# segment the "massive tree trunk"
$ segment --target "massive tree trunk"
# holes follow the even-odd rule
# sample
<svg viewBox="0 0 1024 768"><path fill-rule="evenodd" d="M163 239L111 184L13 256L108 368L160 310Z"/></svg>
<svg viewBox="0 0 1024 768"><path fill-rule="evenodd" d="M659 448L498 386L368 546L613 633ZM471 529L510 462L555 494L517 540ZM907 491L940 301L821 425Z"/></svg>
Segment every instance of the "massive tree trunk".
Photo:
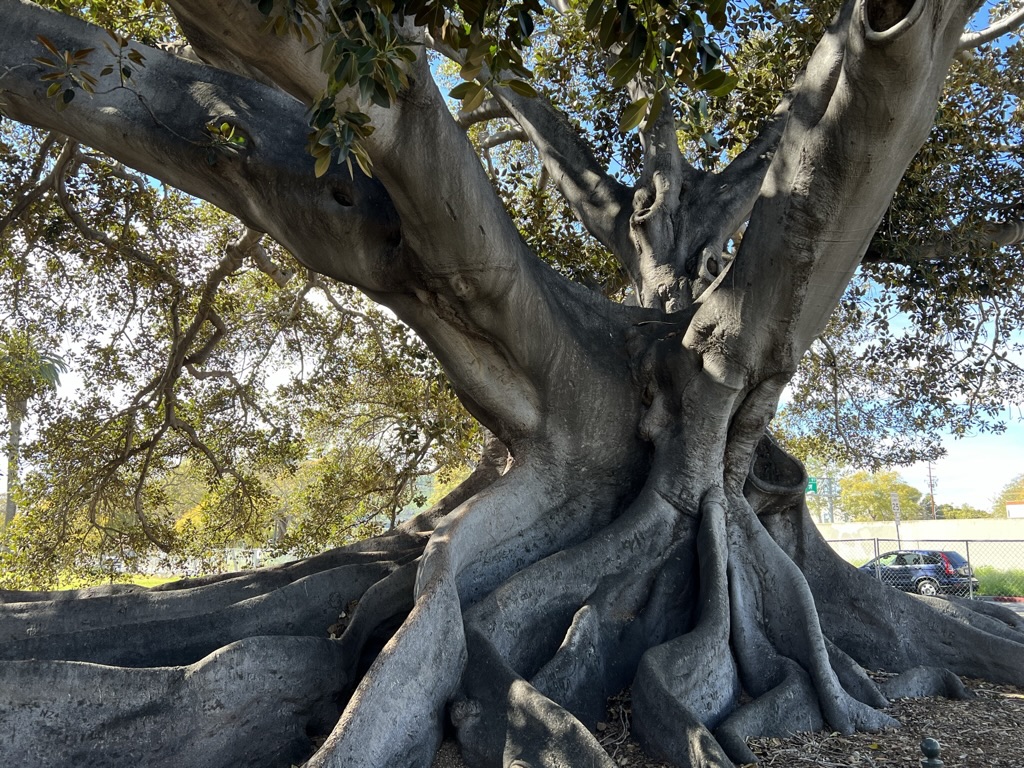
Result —
<svg viewBox="0 0 1024 768"><path fill-rule="evenodd" d="M584 224L623 262L643 306L622 307L562 278L531 254L501 207L474 152L443 103L422 56L410 69L411 86L389 110L373 110L376 132L364 143L374 163L374 179L337 167L318 180L305 150L304 111L324 87L318 54L301 41L264 35L257 6L243 0L170 2L204 65L150 49L132 82L53 110L34 58L40 33L61 50L103 49L104 32L19 0L0 0L0 108L15 120L61 132L225 209L279 241L310 268L358 287L406 320L435 351L469 410L509 448L509 462L487 462L454 497L396 532L284 567L176 583L163 588L1 595L0 756L32 766L366 766L428 766L447 728L470 766L612 766L591 732L609 696L632 684L636 734L651 753L678 766L721 766L752 759L745 738L827 727L846 733L894 725L866 668L908 673L893 692L946 684L945 670L1024 684L1024 633L1011 617L894 592L840 561L816 533L803 502L804 470L764 434L783 387L839 299L909 160L929 131L940 87L971 5L950 0L858 0L847 5L819 46L803 79L755 144L719 175L696 171L679 154L670 114L645 134L645 170L634 188L605 174L549 104L495 88L495 96L536 144L549 172ZM213 148L205 125L226 120L247 138L241 148ZM722 264L722 245L746 219L749 224L735 260Z"/></svg>

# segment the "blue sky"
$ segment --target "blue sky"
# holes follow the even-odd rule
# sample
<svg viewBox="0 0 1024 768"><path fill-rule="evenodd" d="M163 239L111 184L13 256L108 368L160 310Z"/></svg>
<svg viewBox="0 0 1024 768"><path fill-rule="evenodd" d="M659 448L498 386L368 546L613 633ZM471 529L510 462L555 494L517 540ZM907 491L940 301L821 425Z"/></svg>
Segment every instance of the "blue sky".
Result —
<svg viewBox="0 0 1024 768"><path fill-rule="evenodd" d="M932 463L932 474L936 481L935 488L936 503L969 504L988 511L995 496L1015 477L1024 473L1024 425L1015 420L1010 422L1002 435L979 435L956 440L946 439L947 456ZM903 468L896 468L905 481L923 492L928 492L928 468L926 463L919 463Z"/></svg>

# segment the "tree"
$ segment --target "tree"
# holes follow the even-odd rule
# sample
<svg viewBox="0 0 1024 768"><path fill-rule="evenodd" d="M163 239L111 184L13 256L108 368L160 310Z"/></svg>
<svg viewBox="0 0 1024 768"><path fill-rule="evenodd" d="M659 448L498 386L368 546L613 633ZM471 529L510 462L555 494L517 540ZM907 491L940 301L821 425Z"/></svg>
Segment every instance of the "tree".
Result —
<svg viewBox="0 0 1024 768"><path fill-rule="evenodd" d="M475 473L433 509L388 534L270 571L184 581L162 590L5 595L0 669L4 748L33 765L110 764L426 766L450 721L470 765L611 765L587 727L601 717L607 696L631 683L635 732L651 753L678 764L723 766L752 759L744 738L826 725L842 732L891 726L883 696L936 690L952 672L1024 683L1024 635L1010 615L976 603L942 604L895 592L843 563L817 534L806 513L804 469L764 434L780 394L842 297L904 172L931 129L940 91L975 4L950 0L859 0L843 7L823 33L802 75L770 118L725 154L707 132L676 137L684 116L702 121L700 98L678 110L678 94L724 98L737 77L717 67L723 53L707 30L726 28L725 4L554 4L568 27L597 29L596 59L609 63L608 111L591 115L598 138L629 132L611 157L556 109L557 93L537 93L521 50L542 18L540 4L338 3L323 14L308 2L168 2L191 48L178 57L19 0L1 0L0 97L7 117L66 136L226 210L288 249L307 269L353 285L406 321L436 355L465 407L494 434ZM569 279L537 257L515 226L472 146L434 83L424 43L462 63L462 123L499 115L533 143L550 182L579 222L615 259L634 301L624 305ZM197 315L201 351L217 347L217 324L209 311ZM864 674L864 667L903 673L882 689ZM779 6L776 25L813 26ZM181 430L172 410L157 423Z"/></svg>
<svg viewBox="0 0 1024 768"><path fill-rule="evenodd" d="M914 519L922 517L921 492L903 481L895 471L872 473L858 471L839 480L840 490L840 506L846 519L856 521L878 521L894 519L891 494L896 493L900 503L902 519Z"/></svg>
<svg viewBox="0 0 1024 768"><path fill-rule="evenodd" d="M7 472L4 529L8 526L16 514L16 491L18 484L23 420L28 416L28 402L49 389L55 389L66 366L59 357L40 352L33 343L30 333L14 331L0 336L0 398L5 404L8 426L8 438L6 452Z"/></svg>
<svg viewBox="0 0 1024 768"><path fill-rule="evenodd" d="M1008 502L1024 501L1024 473L1014 478L1004 486L997 497L993 500L991 513L994 517L1001 518L1007 516L1007 510L1006 506Z"/></svg>
<svg viewBox="0 0 1024 768"><path fill-rule="evenodd" d="M970 519L989 518L991 514L983 510L968 504L955 505L949 504L941 504L936 506L936 517L939 519Z"/></svg>

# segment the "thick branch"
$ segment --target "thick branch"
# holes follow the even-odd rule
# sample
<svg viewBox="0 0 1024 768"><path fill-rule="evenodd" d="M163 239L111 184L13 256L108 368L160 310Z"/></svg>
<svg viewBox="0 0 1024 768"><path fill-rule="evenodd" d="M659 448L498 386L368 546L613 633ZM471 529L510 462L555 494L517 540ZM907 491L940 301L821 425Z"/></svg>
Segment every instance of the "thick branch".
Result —
<svg viewBox="0 0 1024 768"><path fill-rule="evenodd" d="M981 31L964 34L961 38L958 46L958 50L969 50L997 39L1024 26L1024 5Z"/></svg>
<svg viewBox="0 0 1024 768"><path fill-rule="evenodd" d="M477 123L499 118L510 117L509 113L500 102L493 98L489 98L483 102L480 106L470 112L460 111L457 116L457 121L460 126L464 128L468 128Z"/></svg>
<svg viewBox="0 0 1024 768"><path fill-rule="evenodd" d="M590 233L627 265L636 261L635 246L629 237L628 219L632 209L632 190L616 180L602 168L578 132L558 110L544 97L530 98L519 95L509 89L496 87L491 91L523 128L538 151L550 177L577 217Z"/></svg>
<svg viewBox="0 0 1024 768"><path fill-rule="evenodd" d="M918 0L912 5L886 5L883 0L860 0L847 6L825 37L795 95L793 109L735 262L691 327L686 343L708 352L726 351L706 359L710 373L739 387L759 367L761 375L789 371L823 327L860 260L909 161L928 135L939 93L971 6L967 2ZM723 311L735 319L728 328L720 321ZM756 326L766 329L762 334L738 333ZM884 11L898 10L904 15L889 17Z"/></svg>
<svg viewBox="0 0 1024 768"><path fill-rule="evenodd" d="M863 259L863 263L901 263L908 264L935 261L948 261L956 255L958 245L952 236L944 235L930 241L902 247L897 255L873 248L867 251ZM983 247L992 247L999 248L1024 243L1024 221L1005 221L1003 222L986 222L974 233L967 238L968 243L960 241L961 248L970 243Z"/></svg>
<svg viewBox="0 0 1024 768"><path fill-rule="evenodd" d="M463 129L454 121L432 77L425 57L421 55L408 71L409 86L388 109L362 106L372 118L375 131L363 144L373 162L375 175L386 189L401 222L402 245L411 263L410 290L370 292L371 297L391 307L414 327L440 357L468 408L512 447L518 436L541 431L546 415L557 412L550 402L542 403L541 394L559 390L566 374L562 354L580 332L610 322L609 312L589 305L583 315L573 288L530 253L498 197ZM244 63L255 67L305 101L317 95L323 82L318 51L298 52L288 39L254 33L246 24L252 23L195 0L174 0L176 15L202 20L206 32ZM341 93L338 103L347 104L353 94ZM569 428L563 421L556 421L559 432ZM608 327L599 332L607 341Z"/></svg>
<svg viewBox="0 0 1024 768"><path fill-rule="evenodd" d="M45 95L47 84L39 79L46 71L31 60L42 52L35 35L46 35L60 50L94 49L87 63L97 73L105 64L103 43L110 41L104 30L20 0L0 0L0 12L5 20L0 48L0 109L16 120L70 135L136 169L204 199L237 216L253 228L269 233L311 268L359 286L378 290L395 286L401 261L395 258L398 220L381 185L358 174L354 180L341 168L315 181L312 174L313 160L305 152L307 130L303 106L275 89L141 45L146 65L135 72L127 88L101 80L99 92L91 98L82 93L61 113ZM246 139L243 146L219 144L205 125L227 121ZM335 241L347 244L347 253L335 255L321 247L328 227Z"/></svg>
<svg viewBox="0 0 1024 768"><path fill-rule="evenodd" d="M46 97L41 67L31 61L41 51L35 35L43 34L62 50L94 49L87 64L100 69L106 34L100 29L19 0L0 0L0 10L6 22L0 43L0 95L5 113L17 120L59 131L237 215L253 230L267 232L313 270L360 287L409 321L439 356L476 415L507 439L537 427L536 391L527 383L530 376L555 375L547 367L551 350L520 331L522 322L545 323L551 343L563 335L564 313L557 317L539 284L564 282L529 254L493 192L465 136L446 111L423 63L407 105L382 114L373 151L380 180L350 175L342 164L317 181L305 145L308 132L301 103L273 88L153 49L145 49L145 64L126 87L102 88L92 99L82 93L60 113ZM206 126L228 122L245 141L240 145L219 142ZM258 35L259 49L265 53L283 38ZM401 226L394 203L381 182L396 190L403 210ZM306 64L297 60L289 71L296 81Z"/></svg>
<svg viewBox="0 0 1024 768"><path fill-rule="evenodd" d="M491 148L514 141L524 141L528 140L526 133L520 128L513 128L486 135L480 142L481 147L487 149Z"/></svg>

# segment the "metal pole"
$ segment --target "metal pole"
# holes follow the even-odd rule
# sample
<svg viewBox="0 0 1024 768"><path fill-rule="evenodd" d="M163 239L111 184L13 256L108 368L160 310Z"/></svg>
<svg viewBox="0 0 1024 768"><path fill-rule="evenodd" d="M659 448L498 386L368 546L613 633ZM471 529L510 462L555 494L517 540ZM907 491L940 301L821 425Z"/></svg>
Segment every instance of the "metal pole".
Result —
<svg viewBox="0 0 1024 768"><path fill-rule="evenodd" d="M971 565L970 548L970 541L965 541L966 556L969 572L968 579L969 595L969 599L973 599L973 566Z"/></svg>
<svg viewBox="0 0 1024 768"><path fill-rule="evenodd" d="M932 472L932 462L928 461L928 476L929 494L932 519L936 519L936 510L934 496L934 491L935 481Z"/></svg>

